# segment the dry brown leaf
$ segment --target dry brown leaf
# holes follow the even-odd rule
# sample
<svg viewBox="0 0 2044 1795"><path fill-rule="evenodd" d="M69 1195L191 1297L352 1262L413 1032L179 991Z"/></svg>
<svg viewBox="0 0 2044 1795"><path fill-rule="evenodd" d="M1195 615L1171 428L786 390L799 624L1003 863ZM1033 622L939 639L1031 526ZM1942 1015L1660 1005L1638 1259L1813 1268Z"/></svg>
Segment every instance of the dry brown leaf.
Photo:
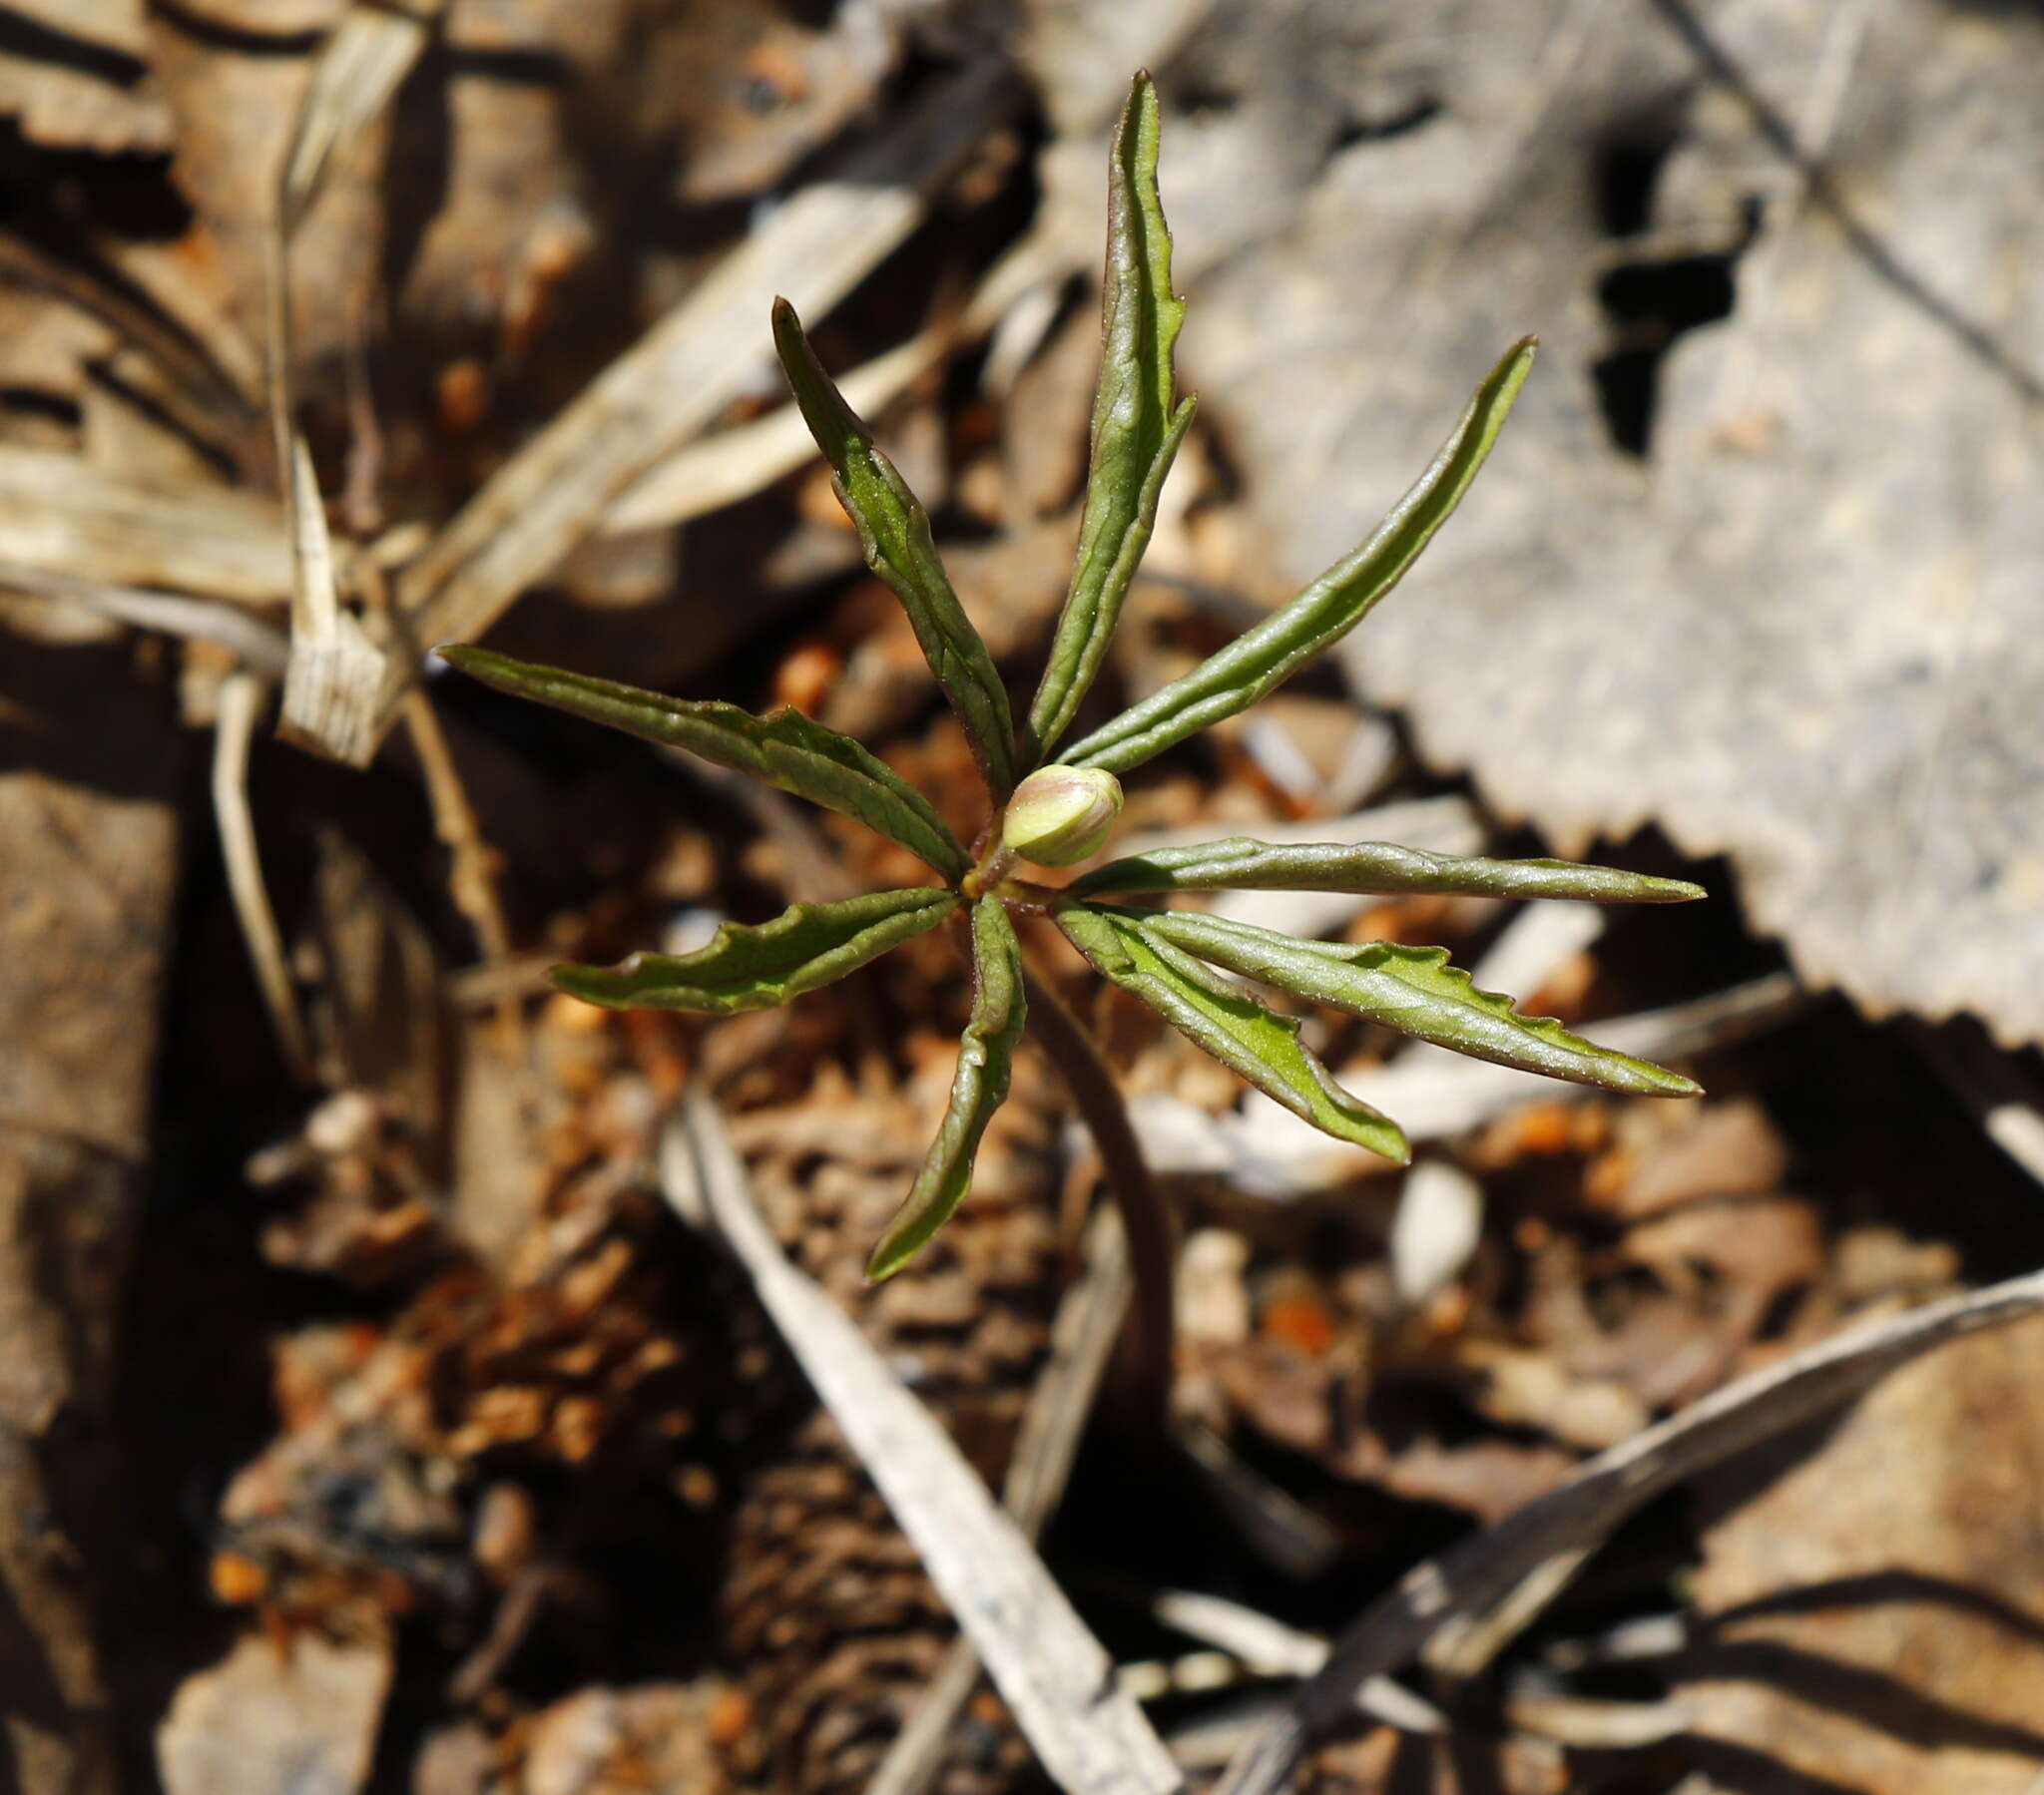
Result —
<svg viewBox="0 0 2044 1795"><path fill-rule="evenodd" d="M1678 1697L1692 1714L1698 1765L1716 1786L1755 1787L1762 1776L1872 1795L1966 1790L1967 1795L2029 1795L2044 1770L2038 1691L2044 1684L2044 1558L2037 1550L2034 1494L2044 1476L2044 1407L2034 1370L2044 1328L2033 1322L1962 1343L1892 1377L1816 1444L1806 1437L1705 1484L1699 1497L1722 1516L1707 1532L1696 1587L1702 1640L1682 1662Z"/></svg>

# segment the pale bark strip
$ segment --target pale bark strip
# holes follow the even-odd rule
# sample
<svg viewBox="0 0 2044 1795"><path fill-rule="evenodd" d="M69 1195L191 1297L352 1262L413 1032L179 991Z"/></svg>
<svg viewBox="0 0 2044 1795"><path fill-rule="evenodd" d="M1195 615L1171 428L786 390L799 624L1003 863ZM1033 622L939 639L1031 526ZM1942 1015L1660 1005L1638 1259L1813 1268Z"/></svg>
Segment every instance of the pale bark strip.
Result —
<svg viewBox="0 0 2044 1795"><path fill-rule="evenodd" d="M1132 1279L1126 1235L1113 1215L1102 1213L1089 1231L1090 1250L1085 1271L1062 1299L1053 1326L1049 1361L1032 1390L1004 1482L1003 1504L1027 1539L1034 1543L1064 1492L1088 1418L1129 1306ZM923 1795L943 1767L952 1728L984 1668L979 1653L969 1636L957 1638L863 1791L865 1795Z"/></svg>
<svg viewBox="0 0 2044 1795"><path fill-rule="evenodd" d="M1177 1795L1183 1779L1136 1703L1115 1689L1112 1661L1057 1587L1013 1520L1002 1511L937 1421L896 1379L857 1327L815 1282L790 1264L752 1201L744 1170L711 1098L697 1087L684 1099L684 1118L707 1212L751 1277L766 1307L916 1549L1048 1772L1070 1795Z"/></svg>

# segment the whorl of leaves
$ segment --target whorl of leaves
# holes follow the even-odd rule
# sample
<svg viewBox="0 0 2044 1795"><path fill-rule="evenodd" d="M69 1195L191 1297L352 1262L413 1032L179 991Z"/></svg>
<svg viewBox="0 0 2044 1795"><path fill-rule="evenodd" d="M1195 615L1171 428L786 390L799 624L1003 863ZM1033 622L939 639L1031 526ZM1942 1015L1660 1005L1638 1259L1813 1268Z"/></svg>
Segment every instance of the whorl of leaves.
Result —
<svg viewBox="0 0 2044 1795"><path fill-rule="evenodd" d="M454 645L439 651L452 666L495 687L705 758L861 821L924 859L946 883L791 908L760 925L725 924L707 947L687 955L637 954L616 968L559 967L555 985L594 1004L730 1014L787 1002L954 918L967 925L974 989L947 1112L919 1175L867 1265L870 1279L889 1277L923 1248L969 1193L978 1143L1005 1097L1025 1018L1023 960L1009 905L1045 908L1097 973L1150 1005L1187 1038L1314 1127L1402 1163L1410 1151L1398 1125L1345 1092L1300 1040L1300 1023L1249 995L1232 974L1467 1054L1615 1091L1677 1097L1698 1089L1683 1076L1607 1050L1476 986L1437 949L1301 941L1197 912L1121 908L1093 900L1145 893L1263 888L1662 903L1702 896L1693 884L1560 861L1451 858L1384 843L1278 846L1241 838L1135 855L1101 866L1061 892L1014 881L1002 826L1011 793L1047 761L1116 776L1257 701L1339 640L1395 585L1460 503L1492 448L1534 361L1532 338L1512 345L1485 378L1425 473L1359 547L1289 602L1198 667L1054 754L1093 689L1155 520L1160 489L1194 416L1194 400L1176 393L1172 360L1185 309L1171 289L1171 241L1158 191L1160 103L1148 75L1137 76L1111 150L1101 368L1076 566L1035 696L1018 729L1000 672L945 575L924 509L830 379L785 300L773 306L772 336L799 410L827 461L870 568L898 594L938 688L957 715L988 789L990 845L977 863L929 801L862 745L788 709L758 717L729 703L687 700Z"/></svg>

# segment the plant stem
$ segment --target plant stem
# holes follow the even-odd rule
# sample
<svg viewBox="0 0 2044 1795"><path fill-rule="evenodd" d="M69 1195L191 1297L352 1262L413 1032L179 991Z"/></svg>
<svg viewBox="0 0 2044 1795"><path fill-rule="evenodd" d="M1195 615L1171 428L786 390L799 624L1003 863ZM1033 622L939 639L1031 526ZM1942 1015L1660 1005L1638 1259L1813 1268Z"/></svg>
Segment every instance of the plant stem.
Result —
<svg viewBox="0 0 2044 1795"><path fill-rule="evenodd" d="M983 893L999 885L1017 861L1017 854L996 838L995 845L966 875L959 888L968 899L975 899Z"/></svg>
<svg viewBox="0 0 2044 1795"><path fill-rule="evenodd" d="M1173 1289L1177 1247L1176 1216L1154 1183L1112 1071L1090 1033L1072 1014L1046 979L1025 965L1024 978L1031 1027L1070 1093L1100 1152L1107 1183L1117 1203L1127 1239L1133 1280L1131 1377L1135 1405L1142 1416L1165 1429L1175 1366Z"/></svg>

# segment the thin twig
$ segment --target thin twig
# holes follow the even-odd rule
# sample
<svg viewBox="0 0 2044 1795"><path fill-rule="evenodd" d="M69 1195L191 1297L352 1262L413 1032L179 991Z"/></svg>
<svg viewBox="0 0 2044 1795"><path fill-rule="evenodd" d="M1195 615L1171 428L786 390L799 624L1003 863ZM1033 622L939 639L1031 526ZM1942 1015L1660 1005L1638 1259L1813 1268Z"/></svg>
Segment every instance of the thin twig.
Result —
<svg viewBox="0 0 2044 1795"><path fill-rule="evenodd" d="M404 696L403 719L420 762L437 837L450 852L449 892L456 906L471 923L486 965L502 968L511 959L511 937L495 881L496 854L482 835L430 697L423 687L414 687ZM498 1025L507 1046L515 1050L520 1027L517 998L508 988L497 995Z"/></svg>
<svg viewBox="0 0 2044 1795"><path fill-rule="evenodd" d="M265 890L247 793L250 748L263 696L262 683L252 673L237 671L224 679L219 690L215 750L212 768L212 794L231 895L256 978L289 1072L303 1086L315 1083L311 1052L287 969L280 933Z"/></svg>
<svg viewBox="0 0 2044 1795"><path fill-rule="evenodd" d="M1025 966L1024 979L1031 1026L1070 1094L1099 1150L1108 1184L1120 1209L1127 1235L1134 1282L1133 1309L1132 1400L1137 1414L1166 1427L1175 1367L1174 1274L1177 1248L1175 1215L1154 1183L1112 1072L1088 1031L1077 1021L1048 982Z"/></svg>
<svg viewBox="0 0 2044 1795"><path fill-rule="evenodd" d="M1486 1531L1412 1570L1362 1614L1338 1640L1325 1667L1298 1686L1287 1703L1233 1763L1215 1795L1271 1795L1282 1788L1312 1739L1344 1717L1363 1678L1396 1670L1424 1652L1467 1668L1478 1653L1461 1648L1466 1640L1494 1653L1510 1636L1490 1618L1503 1607L1520 1627L1566 1583L1568 1573L1647 1502L1684 1479L1856 1397L1888 1372L1949 1339L2044 1312L2044 1272L2036 1272L1855 1327L1738 1381L1583 1465L1568 1481ZM1451 1630L1459 1635L1444 1652L1429 1651L1432 1641Z"/></svg>

